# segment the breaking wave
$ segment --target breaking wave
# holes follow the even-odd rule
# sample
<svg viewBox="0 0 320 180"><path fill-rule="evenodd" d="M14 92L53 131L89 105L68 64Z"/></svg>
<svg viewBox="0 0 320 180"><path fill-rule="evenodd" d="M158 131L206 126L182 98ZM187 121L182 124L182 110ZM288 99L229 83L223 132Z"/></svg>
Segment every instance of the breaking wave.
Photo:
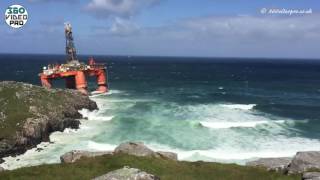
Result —
<svg viewBox="0 0 320 180"><path fill-rule="evenodd" d="M220 106L232 109L246 110L250 110L254 108L256 105L257 104L221 104Z"/></svg>
<svg viewBox="0 0 320 180"><path fill-rule="evenodd" d="M285 121L283 120L280 120L276 121L261 121L237 122L208 122L206 121L200 122L200 126L201 125L205 127L216 129L230 128L237 127L257 127L255 126L271 123L285 123Z"/></svg>

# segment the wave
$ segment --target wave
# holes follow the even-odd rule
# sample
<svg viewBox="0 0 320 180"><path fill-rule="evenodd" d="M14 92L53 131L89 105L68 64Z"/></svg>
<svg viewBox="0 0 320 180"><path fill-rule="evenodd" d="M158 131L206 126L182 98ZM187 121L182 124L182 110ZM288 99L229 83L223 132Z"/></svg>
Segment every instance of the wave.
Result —
<svg viewBox="0 0 320 180"><path fill-rule="evenodd" d="M258 125L272 123L285 123L285 121L283 120L280 120L276 121L260 121L242 122L209 122L205 121L201 122L198 123L204 127L215 129L233 128L236 127L256 127Z"/></svg>
<svg viewBox="0 0 320 180"><path fill-rule="evenodd" d="M90 93L92 94L88 97L92 98L104 96L109 95L115 94L119 94L124 93L124 91L118 90L110 90L107 92L103 93L99 93L99 91L94 91Z"/></svg>
<svg viewBox="0 0 320 180"><path fill-rule="evenodd" d="M113 90L109 90L107 93L108 95L115 94L119 94L124 93L124 91L112 89Z"/></svg>
<svg viewBox="0 0 320 180"><path fill-rule="evenodd" d="M232 109L246 110L250 110L254 108L256 105L257 104L221 104L220 106Z"/></svg>
<svg viewBox="0 0 320 180"><path fill-rule="evenodd" d="M287 157L291 157L295 155L299 151L309 151L314 150L320 148L320 141L315 139L310 139L298 137L290 137L292 138L282 136L277 139L273 141L259 142L263 144L259 148L245 149L247 148L233 146L223 147L220 146L215 149L200 150L186 150L175 148L170 147L165 145L157 144L151 144L147 146L150 147L154 150L161 151L166 151L173 152L177 153L179 160L188 161L197 161L222 162L229 162L233 163L242 164L242 165L251 160L259 158L266 158Z"/></svg>

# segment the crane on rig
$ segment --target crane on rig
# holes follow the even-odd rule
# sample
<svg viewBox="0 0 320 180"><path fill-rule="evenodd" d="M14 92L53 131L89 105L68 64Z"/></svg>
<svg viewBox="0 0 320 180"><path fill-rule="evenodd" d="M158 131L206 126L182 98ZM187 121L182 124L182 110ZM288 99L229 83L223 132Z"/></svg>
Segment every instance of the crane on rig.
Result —
<svg viewBox="0 0 320 180"><path fill-rule="evenodd" d="M61 79L61 78L65 79L66 84L66 88L75 89L79 90L82 93L88 95L88 87L87 83L86 76L96 76L98 87L95 92L100 93L108 92L107 79L106 73L107 71L105 64L100 64L96 63L92 56L89 60L88 64L83 63L78 60L76 50L72 33L72 27L70 23L65 23L65 27L66 49L65 47L66 53L66 64L50 64L43 67L43 71L39 74L41 82L43 87L51 88L52 86L51 80Z"/></svg>

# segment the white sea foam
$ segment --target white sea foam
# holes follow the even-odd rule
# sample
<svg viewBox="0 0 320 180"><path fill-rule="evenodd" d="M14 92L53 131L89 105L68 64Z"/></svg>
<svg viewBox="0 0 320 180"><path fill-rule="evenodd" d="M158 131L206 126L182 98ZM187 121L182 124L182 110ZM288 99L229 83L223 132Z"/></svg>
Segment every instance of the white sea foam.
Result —
<svg viewBox="0 0 320 180"><path fill-rule="evenodd" d="M237 122L210 122L204 121L200 122L201 125L205 127L216 129L230 128L235 127L256 127L258 125L272 123L285 123L285 121L283 120L279 120L277 121L261 121Z"/></svg>
<svg viewBox="0 0 320 180"><path fill-rule="evenodd" d="M116 147L117 145L108 144L104 143L99 143L92 141L88 141L88 145L87 146L89 147L86 147L90 150L97 151L113 151Z"/></svg>
<svg viewBox="0 0 320 180"><path fill-rule="evenodd" d="M116 90L109 90L108 92L102 93L98 91L95 91L91 92L91 93L90 97L93 98L98 97L102 97L107 95L118 94L124 93L124 91Z"/></svg>
<svg viewBox="0 0 320 180"><path fill-rule="evenodd" d="M108 95L113 94L119 94L124 93L124 91L112 89L113 90L109 90L107 94L110 94Z"/></svg>
<svg viewBox="0 0 320 180"><path fill-rule="evenodd" d="M65 133L69 133L67 134L72 133L76 133L77 131L77 129L66 128L63 132Z"/></svg>
<svg viewBox="0 0 320 180"><path fill-rule="evenodd" d="M244 164L249 161L254 159L261 158L289 157L291 157L295 155L297 151L308 151L318 149L320 148L320 140L311 139L296 137L289 138L287 137L281 136L273 141L266 140L263 142L257 142L261 144L260 148L249 149L245 150L240 147L229 145L230 146L221 145L220 147L218 144L216 149L200 150L185 150L171 147L159 144L147 143L148 147L150 147L155 150L173 152L177 153L179 160L192 161L196 161L203 160L201 161L224 162L231 162L240 164Z"/></svg>
<svg viewBox="0 0 320 180"><path fill-rule="evenodd" d="M246 110L250 110L254 108L256 105L257 104L224 104L220 105L220 106L232 109Z"/></svg>
<svg viewBox="0 0 320 180"><path fill-rule="evenodd" d="M87 120L103 121L108 121L112 120L114 116L108 116L102 115L99 111L95 110L96 111L90 111L86 109L83 109L78 112L83 116L83 118L89 119Z"/></svg>

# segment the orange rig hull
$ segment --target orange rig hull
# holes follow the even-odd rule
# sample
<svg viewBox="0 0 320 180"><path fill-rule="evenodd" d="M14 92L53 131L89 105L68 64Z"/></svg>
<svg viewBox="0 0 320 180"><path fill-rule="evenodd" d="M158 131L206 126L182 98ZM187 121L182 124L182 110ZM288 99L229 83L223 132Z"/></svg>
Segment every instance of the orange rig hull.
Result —
<svg viewBox="0 0 320 180"><path fill-rule="evenodd" d="M51 81L57 79L61 79L61 78L65 79L66 84L66 88L79 90L80 92L87 95L88 93L88 89L87 91L88 86L86 78L86 76L96 76L97 82L98 87L96 91L99 93L104 93L108 91L107 84L106 69L98 68L93 68L89 69L83 70L78 70L63 72L59 72L53 73L48 75L48 74L41 73L40 76L41 82L43 87L51 88L52 86Z"/></svg>

